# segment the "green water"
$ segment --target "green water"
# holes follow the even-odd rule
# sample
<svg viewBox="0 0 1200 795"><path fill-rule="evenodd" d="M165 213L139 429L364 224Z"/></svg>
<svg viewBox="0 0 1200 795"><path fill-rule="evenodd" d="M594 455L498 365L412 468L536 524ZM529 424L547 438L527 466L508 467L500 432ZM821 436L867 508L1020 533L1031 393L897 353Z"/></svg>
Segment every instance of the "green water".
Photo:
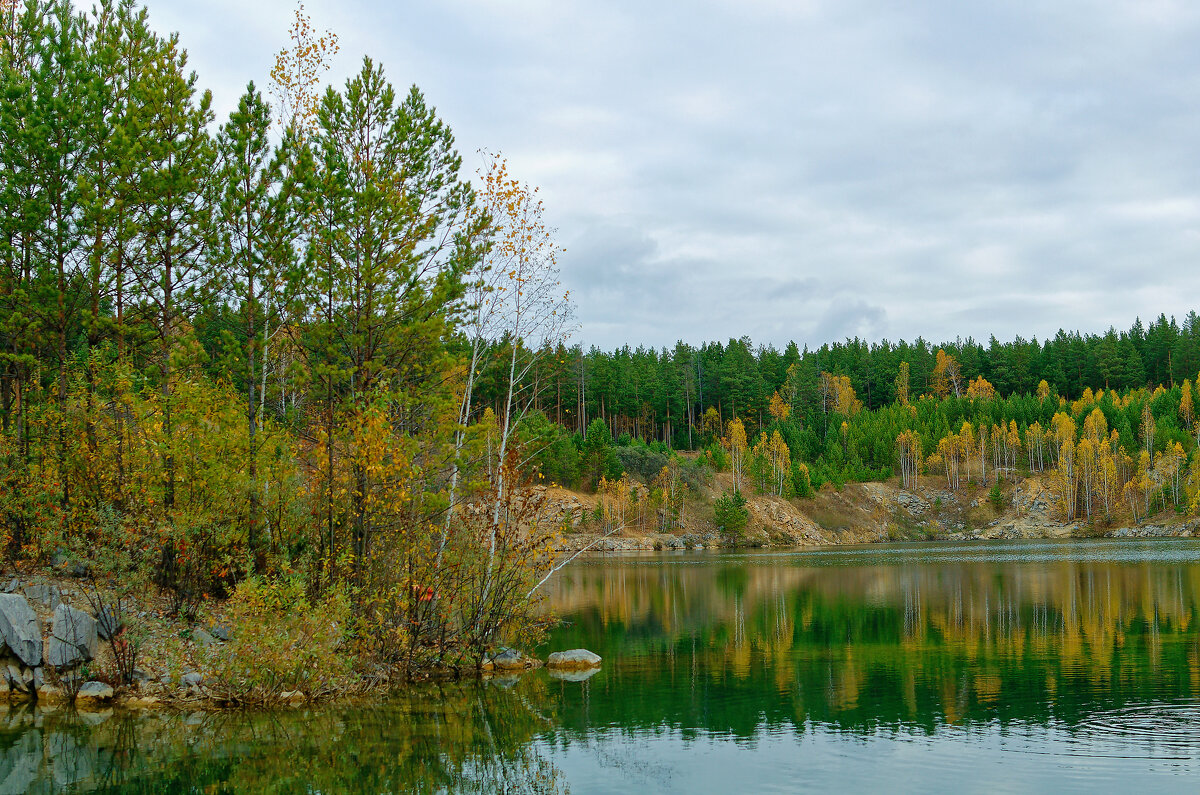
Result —
<svg viewBox="0 0 1200 795"><path fill-rule="evenodd" d="M566 621L542 652L583 646L604 656L603 668L583 681L558 680L544 670L476 685L417 688L372 707L342 706L264 714L183 714L74 716L17 709L0 716L0 792L592 792L995 791L1195 791L1200 784L1200 542L1169 540L875 546L786 553L681 553L579 560L552 581L552 601Z"/></svg>

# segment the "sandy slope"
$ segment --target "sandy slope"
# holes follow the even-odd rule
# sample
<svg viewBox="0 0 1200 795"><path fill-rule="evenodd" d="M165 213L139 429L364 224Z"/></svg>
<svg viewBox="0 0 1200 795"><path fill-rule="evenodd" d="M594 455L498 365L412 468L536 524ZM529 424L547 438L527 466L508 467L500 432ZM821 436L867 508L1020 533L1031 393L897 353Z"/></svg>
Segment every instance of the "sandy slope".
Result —
<svg viewBox="0 0 1200 795"><path fill-rule="evenodd" d="M1045 475L1031 476L1008 472L1002 483L999 511L988 500L992 484L970 484L958 491L949 490L943 478L921 478L913 490L900 489L898 480L878 483L848 484L839 490L827 485L814 499L799 500L759 495L749 496L750 519L742 546L806 546L906 540L967 540L1009 538L1059 538L1101 535L1114 537L1195 536L1200 529L1200 520L1164 513L1136 526L1128 516L1115 516L1107 522L1063 521ZM633 521L620 533L602 537L592 518L598 496L558 489L550 489L547 496L568 527L563 544L572 550L587 546L602 551L629 549L664 549L727 545L729 541L720 537L712 519L712 499L733 487L730 474L720 473L707 489L691 501L685 523L673 533L655 532L653 518L647 516L642 526Z"/></svg>

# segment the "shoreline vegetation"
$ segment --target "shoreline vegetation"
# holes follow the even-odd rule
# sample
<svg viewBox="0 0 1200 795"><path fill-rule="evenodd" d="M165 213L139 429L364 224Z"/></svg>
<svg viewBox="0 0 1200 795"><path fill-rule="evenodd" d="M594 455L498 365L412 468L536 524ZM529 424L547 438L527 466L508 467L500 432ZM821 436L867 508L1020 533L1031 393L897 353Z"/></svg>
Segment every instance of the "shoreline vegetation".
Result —
<svg viewBox="0 0 1200 795"><path fill-rule="evenodd" d="M503 157L482 151L478 173L466 174L451 131L417 88L398 92L370 58L341 88L321 85L338 37L316 29L300 8L263 94L251 81L230 118L218 121L176 35L161 37L134 2L106 0L82 14L62 0L0 1L0 550L7 576L0 612L10 695L150 704L198 698L230 706L299 703L438 676L477 676L509 649L536 648L550 620L542 586L578 553L626 548L797 545L910 539L1193 532L1200 499L1200 424L1194 403L1200 366L1200 320L1137 322L1129 332L988 344L868 343L754 348L749 341L604 352L570 344L573 310L558 275L559 247L536 190L512 175Z"/></svg>

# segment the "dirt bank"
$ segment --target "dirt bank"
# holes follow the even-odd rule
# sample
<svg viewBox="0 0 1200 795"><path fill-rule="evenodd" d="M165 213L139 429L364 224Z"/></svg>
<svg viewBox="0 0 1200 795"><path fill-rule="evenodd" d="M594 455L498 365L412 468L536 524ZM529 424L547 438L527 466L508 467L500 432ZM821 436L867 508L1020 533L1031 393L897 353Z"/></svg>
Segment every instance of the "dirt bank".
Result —
<svg viewBox="0 0 1200 795"><path fill-rule="evenodd" d="M995 482L971 483L958 490L948 489L943 478L922 477L913 489L902 489L897 479L885 482L848 484L839 489L827 484L813 499L786 499L772 496L748 495L749 524L742 539L722 538L713 520L712 499L733 488L731 476L724 472L691 501L681 526L669 532L658 532L651 518L627 523L622 531L606 535L593 519L598 497L556 488L547 495L565 520L564 549L604 551L670 549L724 546L795 547L914 540L960 540L1093 537L1192 537L1200 530L1200 519L1165 512L1135 524L1127 514L1104 519L1064 521L1046 476L1005 473L997 500L991 492Z"/></svg>

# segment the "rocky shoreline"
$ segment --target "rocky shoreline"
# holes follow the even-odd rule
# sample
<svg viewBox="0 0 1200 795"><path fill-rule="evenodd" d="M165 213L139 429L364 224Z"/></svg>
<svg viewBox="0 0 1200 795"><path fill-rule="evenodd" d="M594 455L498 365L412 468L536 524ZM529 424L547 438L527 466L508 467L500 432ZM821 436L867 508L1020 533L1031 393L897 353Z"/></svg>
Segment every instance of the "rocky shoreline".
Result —
<svg viewBox="0 0 1200 795"><path fill-rule="evenodd" d="M309 685L306 691L279 686L263 698L246 699L230 686L228 671L222 667L242 641L258 637L240 630L224 602L210 603L192 620L181 619L157 589L124 589L125 603L96 585L84 567L60 560L53 568L0 576L0 645L0 700L44 705L74 703L84 708L167 706L206 709L235 705L296 706L314 701L383 692L397 685L389 670L352 670L335 684ZM1044 481L1029 476L1006 482L1001 501L982 487L953 492L931 480L907 491L892 483L849 484L840 490L826 489L810 501L756 495L747 502L751 520L742 538L725 538L699 510L677 532L625 532L600 534L588 523L589 495L553 494L567 527L560 546L566 553L677 552L735 548L793 549L912 540L960 543L1005 539L1062 539L1096 537L1119 539L1184 538L1200 536L1200 519L1159 513L1140 525L1107 526L1059 521ZM505 677L545 665L555 678L585 678L595 669L581 649L567 665L556 651L545 661L503 648L484 662L483 676ZM136 649L121 668L116 657L127 623L136 633ZM307 661L318 675L344 653L332 648L330 657ZM256 656L250 664L262 668ZM300 679L291 688L306 686Z"/></svg>
<svg viewBox="0 0 1200 795"><path fill-rule="evenodd" d="M1189 538L1200 537L1200 521L1191 521L1176 525L1158 523L1132 527L1120 527L1097 531L1081 523L1037 524L1009 522L996 522L986 527L969 530L947 530L933 532L920 539L897 539L882 532L878 538L841 540L835 537L811 543L775 542L768 538L756 538L740 541L725 539L715 532L706 534L692 533L682 536L660 534L596 537L583 534L570 538L563 545L564 551L594 553L763 548L782 549L801 549L819 546L834 546L919 540L954 542L1029 539L1107 538L1114 539Z"/></svg>
<svg viewBox="0 0 1200 795"><path fill-rule="evenodd" d="M0 595L0 670L3 674L0 684L0 695L10 700L32 700L41 703L58 703L69 700L79 705L105 705L113 701L115 690L110 684L88 678L86 667L97 655L101 638L110 640L118 630L109 615L103 612L97 617L67 604L58 588L40 584L32 584L20 590L20 582L14 578ZM49 634L44 633L45 614L52 611L49 621ZM31 599L41 607L42 616L32 607Z"/></svg>
<svg viewBox="0 0 1200 795"><path fill-rule="evenodd" d="M207 679L198 658L220 652L235 630L217 623L191 624L164 615L150 599L129 612L141 627L143 642L131 683L118 682L114 654L120 645L125 622L106 608L105 602L87 598L82 584L67 577L31 575L12 578L0 592L0 704L57 708L69 705L84 711L129 708L221 709L235 704ZM552 652L545 661L514 649L502 649L485 660L481 672L485 678L509 677L544 666L552 678L579 680L594 674L601 665L601 657L585 649ZM387 676L378 676L352 691L324 694L323 697L351 698L392 688ZM283 691L269 706L300 706L315 700L299 690Z"/></svg>
<svg viewBox="0 0 1200 795"><path fill-rule="evenodd" d="M1016 477L1004 482L999 506L994 503L988 489L980 485L955 492L931 479L914 489L903 489L893 482L847 484L843 489L825 489L813 499L800 500L758 495L748 497L749 522L743 537L732 539L721 535L710 518L695 510L687 527L678 533L640 532L631 527L620 533L600 534L588 525L581 496L567 493L558 496L567 531L562 538L562 550L571 553L692 550L719 548L796 548L903 541L973 541L1011 539L1124 538L1195 537L1200 535L1200 519L1164 513L1136 525L1117 518L1114 526L1059 520L1043 477Z"/></svg>

